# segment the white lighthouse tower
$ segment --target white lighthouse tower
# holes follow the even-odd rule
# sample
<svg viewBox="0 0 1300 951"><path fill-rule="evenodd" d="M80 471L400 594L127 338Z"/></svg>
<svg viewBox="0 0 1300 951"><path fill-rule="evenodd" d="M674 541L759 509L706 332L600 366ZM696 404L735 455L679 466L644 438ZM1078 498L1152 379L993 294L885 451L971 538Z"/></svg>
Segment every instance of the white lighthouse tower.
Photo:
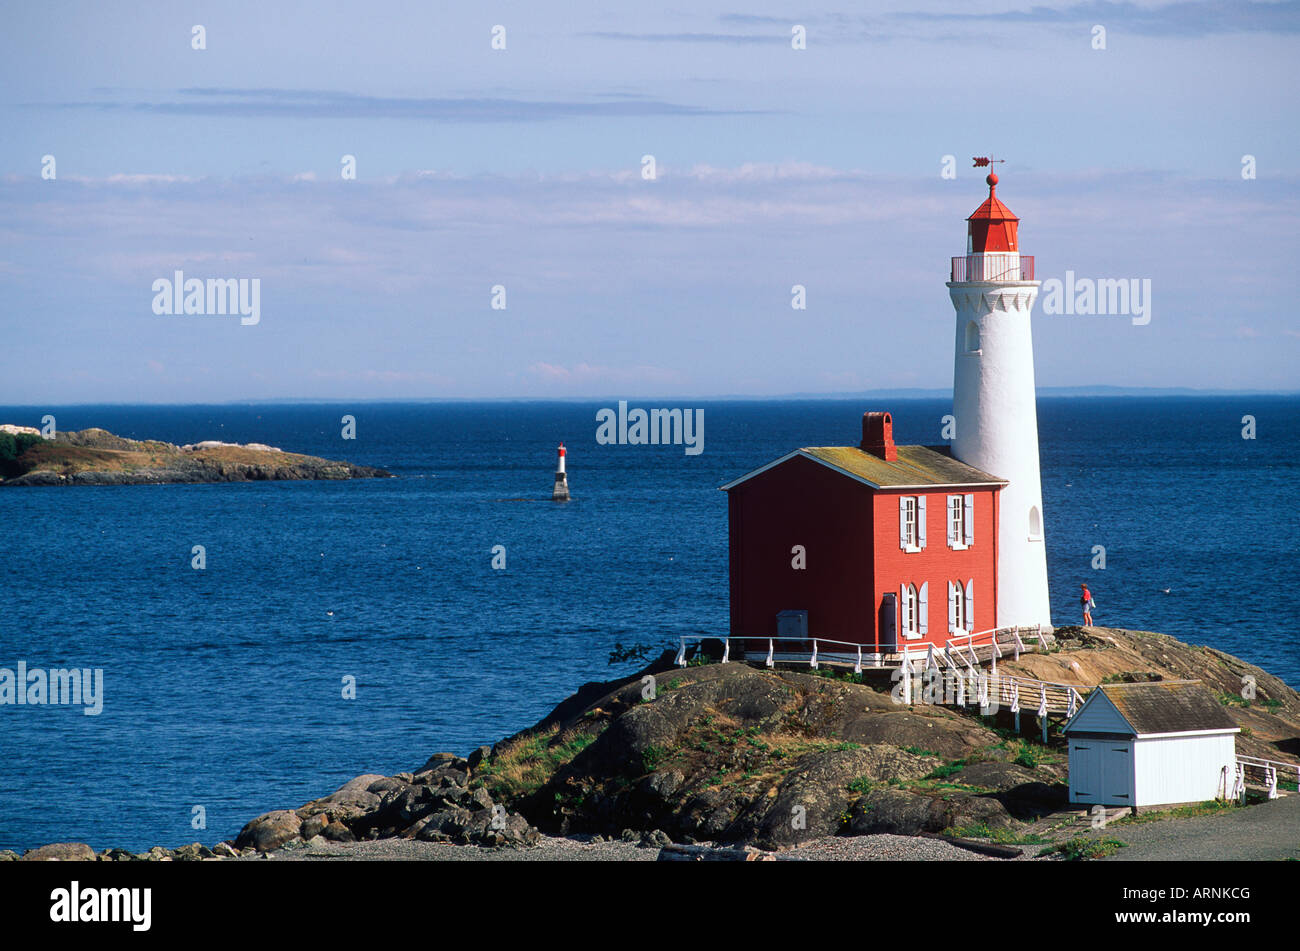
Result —
<svg viewBox="0 0 1300 951"><path fill-rule="evenodd" d="M951 281L947 285L956 312L953 411L955 419L954 458L1010 482L999 494L997 626L1041 625L1051 630L1045 550L1030 315L1040 284L1033 279L1033 258L1019 254L1017 237L1018 219L996 196L997 174L988 174L989 197L968 219L968 253L952 259Z"/></svg>

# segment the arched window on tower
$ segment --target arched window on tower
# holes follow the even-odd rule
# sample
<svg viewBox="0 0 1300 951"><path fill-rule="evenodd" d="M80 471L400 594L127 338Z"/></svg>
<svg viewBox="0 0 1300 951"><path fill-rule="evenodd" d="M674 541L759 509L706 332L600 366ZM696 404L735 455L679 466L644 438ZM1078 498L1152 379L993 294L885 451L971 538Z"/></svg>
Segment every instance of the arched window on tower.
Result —
<svg viewBox="0 0 1300 951"><path fill-rule="evenodd" d="M981 351L981 342L978 324L972 320L967 323L965 331L965 350L969 353L975 353Z"/></svg>
<svg viewBox="0 0 1300 951"><path fill-rule="evenodd" d="M1030 507L1028 519L1029 540L1041 540L1043 536L1042 517L1038 506L1035 505Z"/></svg>

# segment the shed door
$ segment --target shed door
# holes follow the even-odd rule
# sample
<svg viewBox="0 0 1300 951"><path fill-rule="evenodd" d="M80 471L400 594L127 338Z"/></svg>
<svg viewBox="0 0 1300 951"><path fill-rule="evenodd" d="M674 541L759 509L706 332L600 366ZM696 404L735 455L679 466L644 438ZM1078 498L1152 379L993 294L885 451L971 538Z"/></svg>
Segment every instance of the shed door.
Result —
<svg viewBox="0 0 1300 951"><path fill-rule="evenodd" d="M1070 771L1074 802L1098 804L1132 806L1133 765L1132 744L1128 740L1075 740L1070 747Z"/></svg>

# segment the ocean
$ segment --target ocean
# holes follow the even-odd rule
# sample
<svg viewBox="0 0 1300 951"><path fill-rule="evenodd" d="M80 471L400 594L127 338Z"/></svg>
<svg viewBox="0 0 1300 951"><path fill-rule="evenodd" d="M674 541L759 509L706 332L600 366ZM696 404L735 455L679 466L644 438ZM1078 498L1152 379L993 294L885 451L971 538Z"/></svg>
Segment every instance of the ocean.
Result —
<svg viewBox="0 0 1300 951"><path fill-rule="evenodd" d="M132 438L253 442L386 468L398 479L0 490L1 666L104 668L103 712L89 717L76 707L0 706L0 847L20 850L53 841L85 841L97 849L220 842L264 810L296 807L359 774L413 770L435 751L467 752L529 726L582 684L630 671L607 661L615 643L671 647L679 636L727 631L727 512L721 484L801 445L856 444L863 410L891 409L897 442L936 444L950 399L793 401L630 401L631 405L703 408L704 451L692 456L681 446L599 445L595 413L613 402L280 404L203 406L0 407L0 421L36 425L50 411L63 431L98 426ZM1046 397L1038 402L1045 522L1054 621L1077 623L1079 581L1093 588L1097 624L1158 631L1237 654L1300 688L1300 651L1291 621L1279 619L1272 596L1300 590L1300 396ZM550 503L556 445L566 442L572 503ZM356 417L356 440L340 438L345 413ZM190 567L195 544L206 549L206 568ZM1246 415L1256 418L1257 439L1241 438ZM1106 548L1105 570L1092 568L1096 545ZM505 547L506 568L491 567L497 545ZM356 699L343 699L345 678L355 678Z"/></svg>

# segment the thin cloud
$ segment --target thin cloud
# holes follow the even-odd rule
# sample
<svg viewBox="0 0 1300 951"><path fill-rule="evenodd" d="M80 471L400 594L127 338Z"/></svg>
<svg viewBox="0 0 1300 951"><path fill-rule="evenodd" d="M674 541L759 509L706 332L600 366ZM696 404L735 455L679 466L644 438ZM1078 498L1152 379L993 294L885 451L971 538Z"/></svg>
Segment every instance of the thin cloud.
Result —
<svg viewBox="0 0 1300 951"><path fill-rule="evenodd" d="M1133 3L1094 0L1057 9L1039 5L1027 9L998 12L933 12L913 11L889 14L890 19L915 22L978 23L998 23L1036 25L1097 24L1147 35L1184 37L1246 32L1300 33L1300 2L1289 0L1281 2L1256 2L1252 0L1209 0L1205 2L1177 2L1155 7L1143 7Z"/></svg>
<svg viewBox="0 0 1300 951"><path fill-rule="evenodd" d="M365 119L431 120L472 123L552 121L573 118L620 118L659 116L694 117L765 114L767 110L719 109L618 94L602 97L602 101L548 101L498 97L412 98L365 96L335 91L302 89L194 87L178 90L179 99L154 102L122 99L54 103L59 108L104 111L128 111L168 115L223 116L250 118ZM42 109L48 105L28 104Z"/></svg>
<svg viewBox="0 0 1300 951"><path fill-rule="evenodd" d="M735 45L747 45L788 44L790 39L788 32L784 35L780 34L697 32L665 32L667 33L608 31L595 31L579 34L583 36L606 39L655 43L717 43Z"/></svg>

